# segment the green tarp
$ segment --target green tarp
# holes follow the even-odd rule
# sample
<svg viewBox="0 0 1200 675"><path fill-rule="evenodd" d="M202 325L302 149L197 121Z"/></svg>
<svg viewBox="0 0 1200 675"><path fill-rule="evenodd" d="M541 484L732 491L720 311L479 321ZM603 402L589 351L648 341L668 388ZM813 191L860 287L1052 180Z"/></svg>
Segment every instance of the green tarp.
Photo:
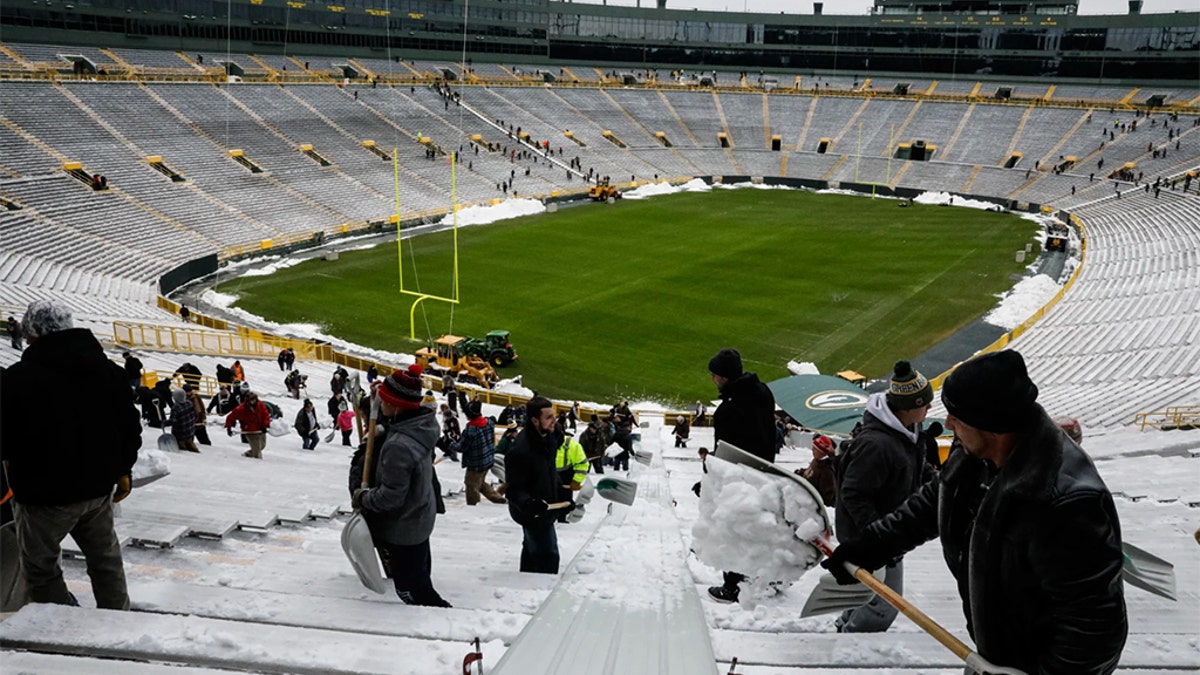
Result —
<svg viewBox="0 0 1200 675"><path fill-rule="evenodd" d="M810 430L846 436L862 418L868 399L868 393L851 383L838 377L823 375L799 375L785 378L768 383L778 406L804 427Z"/></svg>

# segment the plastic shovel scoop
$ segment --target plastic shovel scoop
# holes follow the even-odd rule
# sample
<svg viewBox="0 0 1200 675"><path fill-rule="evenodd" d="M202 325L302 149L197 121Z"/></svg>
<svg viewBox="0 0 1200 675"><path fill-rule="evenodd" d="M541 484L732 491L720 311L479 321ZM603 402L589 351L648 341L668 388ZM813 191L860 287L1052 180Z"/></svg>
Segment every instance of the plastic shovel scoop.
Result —
<svg viewBox="0 0 1200 675"><path fill-rule="evenodd" d="M595 492L605 499L629 506L633 504L636 497L638 486L636 482L621 478L606 476L598 481L595 487Z"/></svg>
<svg viewBox="0 0 1200 675"><path fill-rule="evenodd" d="M380 563L368 524L360 511L356 510L344 527L341 536L341 544L344 552L362 584L367 588L382 595L388 589L381 568ZM369 415L367 445L363 468L362 488L369 487L369 477L373 459L375 431L375 418Z"/></svg>

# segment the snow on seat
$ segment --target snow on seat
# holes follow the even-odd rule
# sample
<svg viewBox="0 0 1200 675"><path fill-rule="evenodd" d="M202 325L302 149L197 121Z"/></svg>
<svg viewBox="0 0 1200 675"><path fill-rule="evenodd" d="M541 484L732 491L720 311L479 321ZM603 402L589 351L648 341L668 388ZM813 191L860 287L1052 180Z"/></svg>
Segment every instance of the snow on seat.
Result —
<svg viewBox="0 0 1200 675"><path fill-rule="evenodd" d="M495 675L567 672L576 674L675 675L717 673L706 617L685 561L687 557L663 467L657 465L637 474L639 486L637 500L631 508L614 507L563 573L558 584L491 672ZM588 508L603 508L604 503L598 496Z"/></svg>
<svg viewBox="0 0 1200 675"><path fill-rule="evenodd" d="M461 660L465 647L463 643L262 624L187 616L104 610L43 604L28 605L0 625L0 647L115 659L153 661L269 673L422 674L446 672L446 664Z"/></svg>

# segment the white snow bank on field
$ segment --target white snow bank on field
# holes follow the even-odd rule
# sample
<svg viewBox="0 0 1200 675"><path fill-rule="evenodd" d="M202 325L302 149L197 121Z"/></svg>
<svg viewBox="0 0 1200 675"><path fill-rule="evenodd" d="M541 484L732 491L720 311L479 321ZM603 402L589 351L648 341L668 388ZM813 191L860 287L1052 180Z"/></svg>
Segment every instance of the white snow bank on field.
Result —
<svg viewBox="0 0 1200 675"><path fill-rule="evenodd" d="M168 475L170 471L170 461L167 454L155 448L144 447L139 450L137 459L132 469L131 476L133 482L140 483L153 478Z"/></svg>
<svg viewBox="0 0 1200 675"><path fill-rule="evenodd" d="M297 265L304 261L302 258L284 258L260 267L249 269L242 273L242 276L252 277L255 276L267 276L279 270L288 268Z"/></svg>
<svg viewBox="0 0 1200 675"><path fill-rule="evenodd" d="M458 223L460 227L494 223L502 220L541 213L545 211L546 207L541 201L533 199L509 199L495 205L472 206L458 210ZM451 215L447 215L437 224L442 225L450 225L454 223Z"/></svg>
<svg viewBox="0 0 1200 675"><path fill-rule="evenodd" d="M787 363L786 367L789 372L793 375L820 374L818 367L813 362L797 362L793 360Z"/></svg>
<svg viewBox="0 0 1200 675"><path fill-rule="evenodd" d="M983 210L998 211L1003 210L1003 208L994 203L955 196L945 192L926 192L914 198L915 203L930 205L948 205L979 209Z"/></svg>
<svg viewBox="0 0 1200 675"><path fill-rule="evenodd" d="M771 582L791 583L819 562L820 554L806 540L820 533L825 523L816 509L824 509L801 486L785 478L769 475L752 468L727 462L710 455L707 461L708 472L702 482L698 517L692 529L692 547L700 561L714 568L739 571L751 579L749 585L740 595L740 603L752 609L758 600L772 593Z"/></svg>
<svg viewBox="0 0 1200 675"><path fill-rule="evenodd" d="M666 181L646 184L623 194L625 198L637 200L656 196L686 192L708 192L713 188L702 180L697 178L680 185L673 185Z"/></svg>
<svg viewBox="0 0 1200 675"><path fill-rule="evenodd" d="M406 366L416 361L412 354L395 353L367 348L323 332L323 327L313 324L281 324L267 320L240 308L231 305L239 299L234 295L208 290L203 293L201 300L208 304L219 307L230 314L236 316L243 325L254 327L280 335L328 342L341 351L345 351L384 363L396 366Z"/></svg>
<svg viewBox="0 0 1200 675"><path fill-rule="evenodd" d="M646 184L623 194L624 198L636 200L656 196L679 193L682 190L678 187L674 186L667 182L661 182Z"/></svg>
<svg viewBox="0 0 1200 675"><path fill-rule="evenodd" d="M984 317L985 322L1011 331L1048 303L1061 288L1057 282L1046 275L1040 274L1021 281L1003 296L998 306Z"/></svg>
<svg viewBox="0 0 1200 675"><path fill-rule="evenodd" d="M746 182L738 182L740 183L725 184L724 182L715 186L724 189L741 189L746 188L764 190L799 190L799 188L784 185Z"/></svg>

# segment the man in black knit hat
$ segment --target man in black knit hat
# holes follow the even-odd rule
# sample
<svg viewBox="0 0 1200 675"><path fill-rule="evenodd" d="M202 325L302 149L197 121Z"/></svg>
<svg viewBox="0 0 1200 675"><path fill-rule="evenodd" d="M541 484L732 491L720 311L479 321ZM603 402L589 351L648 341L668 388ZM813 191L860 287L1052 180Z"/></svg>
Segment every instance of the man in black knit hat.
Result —
<svg viewBox="0 0 1200 675"><path fill-rule="evenodd" d="M957 582L969 631L981 656L996 665L1014 667L1029 673L1071 673L1075 675L1106 675L1116 668L1129 628L1123 596L1120 524L1112 497L1091 461L1036 402L1038 390L1029 377L1022 356L1008 350L977 357L960 365L948 378L940 394L947 411L947 424L963 447L950 456L937 479L929 482L891 514L866 527L855 539L844 540L831 558L822 563L843 583L855 583L842 563L849 562L871 570L932 539L940 538L944 557Z"/></svg>
<svg viewBox="0 0 1200 675"><path fill-rule="evenodd" d="M925 433L923 423L932 403L933 389L927 379L905 360L895 364L888 391L871 394L859 431L839 459L837 466L838 491L835 515L835 531L840 540L853 539L866 527L899 506L932 476L932 468L925 460ZM834 623L839 632L885 632L897 616L898 611L877 594L862 606L845 610ZM903 569L901 559L887 565L884 582L898 593L903 593Z"/></svg>
<svg viewBox="0 0 1200 675"><path fill-rule="evenodd" d="M761 382L755 373L744 371L740 353L736 349L723 348L710 360L708 366L712 381L719 391L721 402L713 414L714 444L723 441L770 462L776 459L775 430L775 401L769 388ZM722 585L710 587L708 591L711 598L720 602L737 602L739 595L739 584L746 579L741 573L725 571Z"/></svg>

